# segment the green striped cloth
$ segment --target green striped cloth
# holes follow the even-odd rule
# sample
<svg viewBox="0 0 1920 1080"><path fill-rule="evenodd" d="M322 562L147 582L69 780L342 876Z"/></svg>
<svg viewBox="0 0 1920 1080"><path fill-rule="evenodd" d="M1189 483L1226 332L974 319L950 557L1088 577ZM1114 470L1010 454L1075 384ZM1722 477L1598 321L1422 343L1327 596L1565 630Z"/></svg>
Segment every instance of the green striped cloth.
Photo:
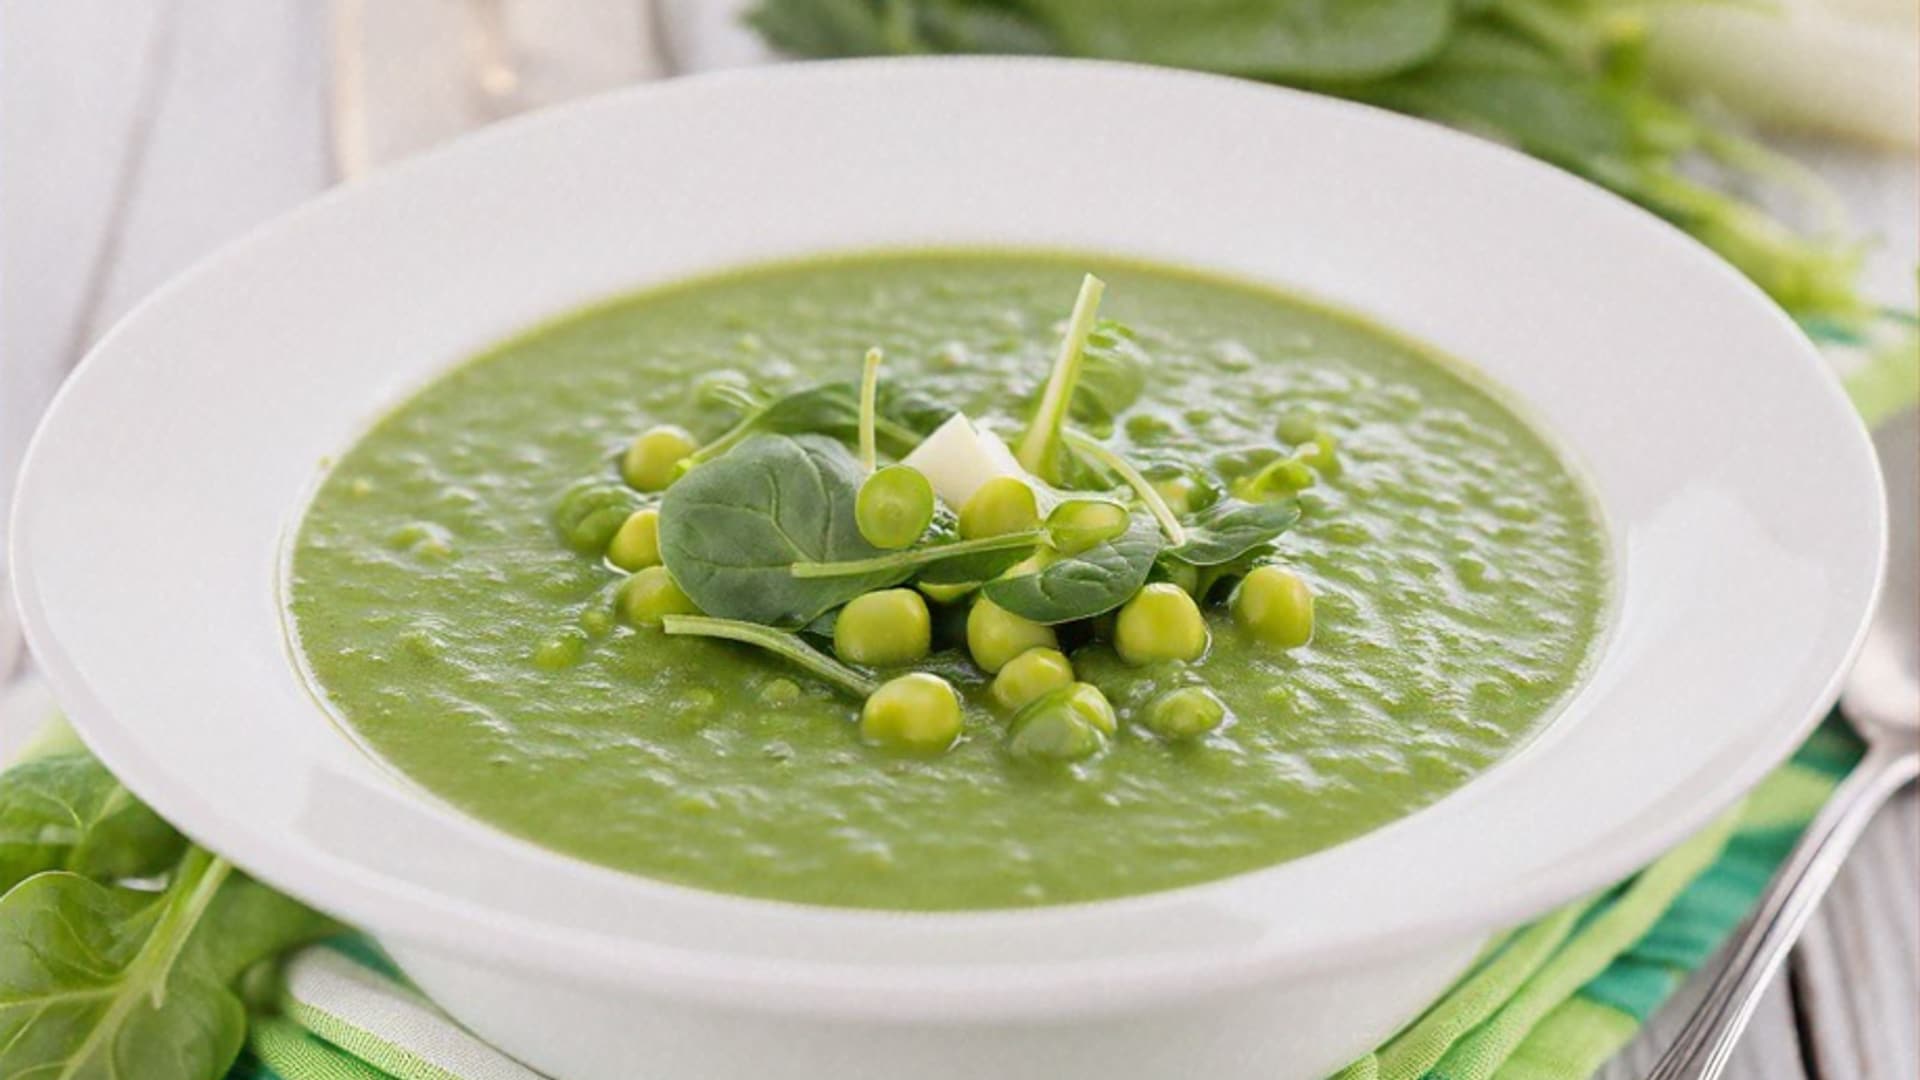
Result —
<svg viewBox="0 0 1920 1080"><path fill-rule="evenodd" d="M1502 937L1462 980L1403 1032L1338 1075L1340 1080L1580 1080L1593 1074L1727 937L1754 903L1777 865L1861 750L1856 740L1835 720L1824 727L1734 811L1624 883L1569 905ZM370 942L347 936L309 949L290 960L278 1015L257 1019L231 1080L524 1080L540 1075L488 1048L429 1004Z"/></svg>

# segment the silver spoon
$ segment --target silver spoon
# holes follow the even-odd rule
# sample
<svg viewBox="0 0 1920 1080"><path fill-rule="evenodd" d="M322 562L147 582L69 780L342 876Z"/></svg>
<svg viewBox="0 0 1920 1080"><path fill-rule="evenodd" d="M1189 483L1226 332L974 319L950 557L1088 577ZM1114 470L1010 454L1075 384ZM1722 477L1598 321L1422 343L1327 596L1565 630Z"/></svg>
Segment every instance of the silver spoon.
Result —
<svg viewBox="0 0 1920 1080"><path fill-rule="evenodd" d="M1889 562L1885 588L1861 654L1843 686L1840 712L1867 743L1866 754L1810 825L1772 881L1721 972L1672 1047L1649 1075L1649 1080L1711 1080L1721 1074L1758 1003L1868 822L1889 797L1920 775L1920 520L1920 412L1909 412L1883 426L1874 438L1885 474L1889 503Z"/></svg>

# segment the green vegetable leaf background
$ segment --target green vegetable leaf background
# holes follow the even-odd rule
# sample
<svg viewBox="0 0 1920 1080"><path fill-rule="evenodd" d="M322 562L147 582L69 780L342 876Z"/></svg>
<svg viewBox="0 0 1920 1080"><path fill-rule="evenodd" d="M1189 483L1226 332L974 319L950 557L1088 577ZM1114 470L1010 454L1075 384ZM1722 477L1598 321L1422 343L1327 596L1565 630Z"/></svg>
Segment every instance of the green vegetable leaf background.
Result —
<svg viewBox="0 0 1920 1080"><path fill-rule="evenodd" d="M230 865L188 842L122 787L101 764L68 740L54 752L29 758L0 775L0 1014L0 1077L56 1080L211 1080L224 1074L242 1048L248 1013L235 989L248 970L335 929L326 918L236 872Z"/></svg>
<svg viewBox="0 0 1920 1080"><path fill-rule="evenodd" d="M1048 53L1151 63L1260 79L1362 101L1449 124L1514 146L1637 201L1719 251L1798 317L1865 323L1876 315L1856 290L1860 251L1845 237L1830 200L1797 168L1723 124L1698 114L1658 87L1645 70L1644 5L1620 0L1027 0L762 0L749 19L771 45L799 57L940 53Z"/></svg>

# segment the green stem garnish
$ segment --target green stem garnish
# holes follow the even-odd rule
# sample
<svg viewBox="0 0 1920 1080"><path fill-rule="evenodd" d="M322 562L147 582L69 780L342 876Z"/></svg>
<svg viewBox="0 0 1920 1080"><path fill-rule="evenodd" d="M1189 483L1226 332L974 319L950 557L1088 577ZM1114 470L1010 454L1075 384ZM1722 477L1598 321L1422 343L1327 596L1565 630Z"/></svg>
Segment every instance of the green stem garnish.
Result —
<svg viewBox="0 0 1920 1080"><path fill-rule="evenodd" d="M875 681L808 645L795 634L755 623L697 615L667 615L662 622L662 628L667 635L705 637L730 640L755 646L780 656L854 695L864 698L872 694L879 686Z"/></svg>
<svg viewBox="0 0 1920 1080"><path fill-rule="evenodd" d="M1062 432L1063 439L1075 450L1091 458L1123 479L1134 491L1164 532L1170 545L1177 547L1186 543L1185 530L1178 518L1149 480L1121 456L1093 438L1077 431L1067 429Z"/></svg>
<svg viewBox="0 0 1920 1080"><path fill-rule="evenodd" d="M1102 280L1090 274L1085 276L1042 397L1016 452L1017 459L1027 471L1054 484L1060 479L1054 466L1062 433L1080 373L1086 341L1093 328L1105 286Z"/></svg>
<svg viewBox="0 0 1920 1080"><path fill-rule="evenodd" d="M878 371L882 360L882 351L876 347L869 349L865 356L860 386L858 424L858 447L861 464L866 473L873 473L877 463L877 443L875 427L877 408Z"/></svg>
<svg viewBox="0 0 1920 1080"><path fill-rule="evenodd" d="M909 570L963 556L1035 546L1046 538L1045 530L1036 529L1025 531L937 545L862 559L830 562L796 562L790 565L790 573L797 578L826 578L846 576L864 576L877 573Z"/></svg>
<svg viewBox="0 0 1920 1080"><path fill-rule="evenodd" d="M761 414L759 410L745 416L724 433L686 457L681 464L689 468L718 457L754 434Z"/></svg>

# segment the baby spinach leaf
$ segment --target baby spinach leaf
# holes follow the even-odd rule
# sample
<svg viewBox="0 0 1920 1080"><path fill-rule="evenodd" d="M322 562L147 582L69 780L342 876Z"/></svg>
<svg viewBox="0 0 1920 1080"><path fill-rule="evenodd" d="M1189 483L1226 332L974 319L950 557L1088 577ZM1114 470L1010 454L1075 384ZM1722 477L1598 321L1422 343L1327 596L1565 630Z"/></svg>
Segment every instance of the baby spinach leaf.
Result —
<svg viewBox="0 0 1920 1080"><path fill-rule="evenodd" d="M1192 593L1198 601L1204 603L1213 598L1222 586L1236 582L1258 566L1277 559L1279 550L1275 544L1264 543L1253 546L1230 561L1207 566L1191 567L1193 575Z"/></svg>
<svg viewBox="0 0 1920 1080"><path fill-rule="evenodd" d="M1068 320L1048 378L1033 409L1029 422L1016 447L1016 457L1026 470L1048 483L1062 484L1065 464L1069 457L1063 435L1070 409L1085 363L1085 344L1094 327L1105 283L1094 275L1086 274Z"/></svg>
<svg viewBox="0 0 1920 1080"><path fill-rule="evenodd" d="M1195 566L1213 566L1231 562L1257 546L1271 542L1294 524L1301 515L1298 506L1290 500L1250 504L1234 498L1223 498L1185 518L1185 543L1166 551L1166 557Z"/></svg>
<svg viewBox="0 0 1920 1080"><path fill-rule="evenodd" d="M935 557L916 574L916 580L929 585L969 585L992 580L1032 555L1039 547L1045 536L1042 530L1005 535L982 541L957 541L928 549Z"/></svg>
<svg viewBox="0 0 1920 1080"><path fill-rule="evenodd" d="M200 911L187 905L204 874L182 881L183 891L156 895L106 886L64 871L43 874L17 886L0 901L0 1075L143 1080L211 1080L222 1075L241 1049L246 1024L244 1008L234 994L197 972L176 969L174 962Z"/></svg>
<svg viewBox="0 0 1920 1080"><path fill-rule="evenodd" d="M887 554L862 538L855 520L855 503L862 474L857 461L841 443L818 435L757 435L721 457L690 472L669 488L662 502L659 535L662 559L674 579L705 615L775 626L797 627L867 591L904 581L910 570L896 567L818 579L794 576L792 564L868 559Z"/></svg>
<svg viewBox="0 0 1920 1080"><path fill-rule="evenodd" d="M246 1026L245 1009L230 985L245 967L313 937L329 925L310 911L232 874L230 865L195 847L186 853L165 892L151 893L101 884L64 870L44 873L25 881L0 898L0 1075L99 1080L212 1080L225 1074L240 1049Z"/></svg>
<svg viewBox="0 0 1920 1080"><path fill-rule="evenodd" d="M73 750L16 765L0 776L0 894L31 875L48 870L69 870L94 879L108 881L158 875L175 864L186 844L182 837L130 793L85 750Z"/></svg>
<svg viewBox="0 0 1920 1080"><path fill-rule="evenodd" d="M1149 359L1136 343L1133 332L1122 324L1106 318L1096 322L1083 347L1080 374L1069 407L1069 415L1074 421L1107 430L1119 415L1134 404L1145 390Z"/></svg>
<svg viewBox="0 0 1920 1080"><path fill-rule="evenodd" d="M1164 543L1159 527L1150 516L1136 513L1125 534L1075 555L1060 558L1033 573L989 581L982 589L983 595L1004 609L1034 621L1051 624L1096 616L1119 606L1141 589Z"/></svg>
<svg viewBox="0 0 1920 1080"><path fill-rule="evenodd" d="M934 584L969 583L983 581L1004 571L1032 554L1045 538L1044 530L1030 531L967 540L947 539L905 551L891 552L868 558L839 562L797 562L789 569L795 577L812 579L870 575L880 573L900 573L902 581L910 575Z"/></svg>
<svg viewBox="0 0 1920 1080"><path fill-rule="evenodd" d="M860 385L854 382L834 382L799 390L763 405L736 423L733 428L690 456L694 464L713 460L756 434L821 434L848 441L857 437L860 429ZM953 414L954 410L900 385L897 380L877 387L875 433L880 444L892 452L905 452Z"/></svg>

